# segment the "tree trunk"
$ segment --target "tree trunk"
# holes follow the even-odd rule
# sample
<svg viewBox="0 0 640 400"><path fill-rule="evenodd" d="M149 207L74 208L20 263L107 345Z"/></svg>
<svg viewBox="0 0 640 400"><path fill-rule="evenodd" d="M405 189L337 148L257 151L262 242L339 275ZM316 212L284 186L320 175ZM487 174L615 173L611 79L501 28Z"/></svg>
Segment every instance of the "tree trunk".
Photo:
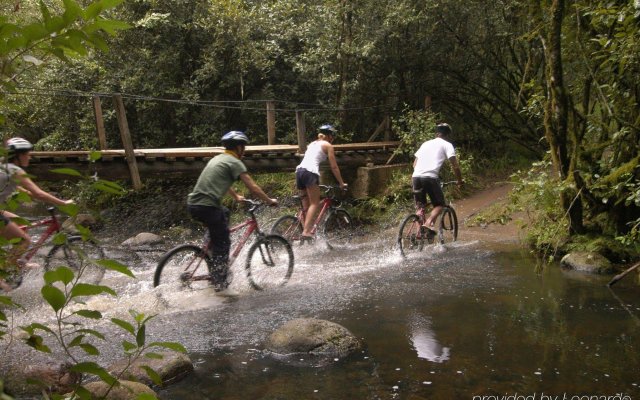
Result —
<svg viewBox="0 0 640 400"><path fill-rule="evenodd" d="M562 52L562 27L565 5L563 0L553 0L551 6L551 28L549 33L548 66L548 74L549 100L545 117L545 133L550 145L554 167L560 179L568 183L573 183L573 178L571 174L571 157L568 144L568 126L569 104L563 77ZM584 231L583 220L583 209L580 196L575 189L575 185L569 184L561 194L561 203L569 218L569 225L570 233L580 233ZM578 142L572 145L578 146Z"/></svg>

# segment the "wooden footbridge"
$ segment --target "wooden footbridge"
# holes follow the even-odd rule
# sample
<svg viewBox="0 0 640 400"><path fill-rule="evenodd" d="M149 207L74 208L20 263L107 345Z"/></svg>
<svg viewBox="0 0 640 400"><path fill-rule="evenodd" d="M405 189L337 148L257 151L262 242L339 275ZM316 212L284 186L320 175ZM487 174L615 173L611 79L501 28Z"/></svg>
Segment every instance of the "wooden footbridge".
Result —
<svg viewBox="0 0 640 400"><path fill-rule="evenodd" d="M121 94L115 94L113 98L123 149L107 149L101 102L99 96L94 96L93 103L99 147L101 156L97 160L91 161L93 151L34 151L28 172L40 180L60 179L61 175L51 171L62 168L71 168L86 176L97 174L102 179L114 180L131 178L133 189L141 188L142 179L152 177L172 177L198 174L210 159L223 152L223 147L172 148L160 149L134 149L125 112L123 100ZM275 107L272 102L267 102L267 145L259 145L247 146L243 161L251 172L292 171L299 163L305 151L307 137L303 112L296 112L296 122L297 144L276 144L275 121ZM388 115L365 143L334 144L337 161L343 171L350 170L355 171L357 167L385 164L393 157L393 152L399 146L399 142L390 141L390 119ZM379 134L383 135L384 141L373 141Z"/></svg>
<svg viewBox="0 0 640 400"><path fill-rule="evenodd" d="M97 161L90 161L91 151L33 151L28 172L41 180L60 179L61 175L51 172L59 168L72 168L86 175L96 174L101 178L112 180L130 178L135 182L134 170L140 179L152 177L172 177L198 174L211 158L223 152L223 147L203 147L197 148L146 149L133 149L129 158L126 150L100 150L101 156ZM303 156L298 145L262 145L260 146L248 146L243 160L251 172L260 172L293 171ZM344 144L338 144L334 146L337 160L342 169L368 165L377 165L386 163L400 142L387 141Z"/></svg>

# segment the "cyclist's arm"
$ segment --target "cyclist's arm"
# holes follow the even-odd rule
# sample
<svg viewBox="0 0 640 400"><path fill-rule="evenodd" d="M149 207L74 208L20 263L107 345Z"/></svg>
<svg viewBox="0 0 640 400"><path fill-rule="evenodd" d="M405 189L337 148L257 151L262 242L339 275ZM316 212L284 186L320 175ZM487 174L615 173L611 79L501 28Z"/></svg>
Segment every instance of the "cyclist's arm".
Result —
<svg viewBox="0 0 640 400"><path fill-rule="evenodd" d="M330 166L332 172L334 176L338 182L341 187L347 187L346 183L343 181L339 167L338 167L333 146L330 144L326 144L325 148Z"/></svg>
<svg viewBox="0 0 640 400"><path fill-rule="evenodd" d="M233 188L229 188L228 193L229 195L233 197L236 202L240 202L246 199L245 198L245 197L237 193Z"/></svg>
<svg viewBox="0 0 640 400"><path fill-rule="evenodd" d="M29 178L24 174L19 174L19 184L20 188L27 192L31 197L41 201L56 205L65 205L74 203L74 200L64 200L57 197L43 190L39 187Z"/></svg>
<svg viewBox="0 0 640 400"><path fill-rule="evenodd" d="M461 187L463 185L463 181L459 164L456 157L454 156L449 158L451 165L457 180L458 184Z"/></svg>
<svg viewBox="0 0 640 400"><path fill-rule="evenodd" d="M265 203L271 205L276 205L278 200L270 198L268 195L267 196L264 192L253 180L248 173L245 172L240 174L240 179L245 185L249 191L257 196Z"/></svg>

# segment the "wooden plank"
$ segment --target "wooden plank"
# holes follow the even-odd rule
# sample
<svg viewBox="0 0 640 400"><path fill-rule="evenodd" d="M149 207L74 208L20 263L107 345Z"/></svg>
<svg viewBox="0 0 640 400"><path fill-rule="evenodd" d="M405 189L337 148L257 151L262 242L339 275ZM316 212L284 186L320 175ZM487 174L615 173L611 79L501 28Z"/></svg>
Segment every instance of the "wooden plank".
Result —
<svg viewBox="0 0 640 400"><path fill-rule="evenodd" d="M301 111L296 111L296 127L298 146L298 153L305 153L307 148L306 135L306 124L303 112Z"/></svg>
<svg viewBox="0 0 640 400"><path fill-rule="evenodd" d="M98 138L99 148L101 150L107 149L106 135L105 130L101 102L99 95L94 95L92 100L95 120L96 126L96 130Z"/></svg>
<svg viewBox="0 0 640 400"><path fill-rule="evenodd" d="M275 145L276 141L275 142L276 136L276 122L275 105L275 101L266 101L267 117L267 125L268 145Z"/></svg>
<svg viewBox="0 0 640 400"><path fill-rule="evenodd" d="M113 96L116 109L116 114L119 128L127 162L128 164L134 190L138 190L142 188L142 185L134 152L133 146L129 129L122 97L119 93Z"/></svg>

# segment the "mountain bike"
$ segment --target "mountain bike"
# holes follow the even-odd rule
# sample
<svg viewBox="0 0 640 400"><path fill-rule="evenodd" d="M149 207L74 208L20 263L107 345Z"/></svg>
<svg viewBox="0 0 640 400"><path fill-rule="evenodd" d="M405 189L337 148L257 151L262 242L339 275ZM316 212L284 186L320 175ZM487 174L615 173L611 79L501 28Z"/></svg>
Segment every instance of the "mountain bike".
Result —
<svg viewBox="0 0 640 400"><path fill-rule="evenodd" d="M458 234L458 221L456 213L448 198L436 222L438 230L434 231L424 226L427 210L423 207L419 207L416 203L416 213L407 215L401 223L397 241L398 246L402 255L406 258L409 254L422 251L426 244L432 244L437 241L438 243L443 244L456 241ZM441 188L456 183L455 181L441 183Z"/></svg>
<svg viewBox="0 0 640 400"><path fill-rule="evenodd" d="M319 232L324 238L329 246L348 240L351 234L352 219L349 213L344 209L340 207L340 202L337 198L337 194L344 189L337 186L318 185L324 190L324 197L320 202L320 210L313 226L312 233L314 236ZM297 240L301 240L306 215L306 211L303 206L302 197L298 196L293 197L299 201L299 209L296 215L285 215L279 218L274 224L271 229L271 233L280 235L292 242Z"/></svg>
<svg viewBox="0 0 640 400"><path fill-rule="evenodd" d="M53 237L53 246L44 258L44 271L52 270L60 266L66 266L73 270L80 283L98 284L104 276L105 269L94 261L105 258L104 250L92 239L86 239L79 235L63 236L58 236L62 231L62 227L56 215L56 207L47 207L49 216L26 225L20 225L21 230L28 231L45 226L44 231L36 241L31 244L21 257L25 263L31 260L41 248L49 243L49 239ZM22 283L24 268L18 268L13 271L9 271L5 281L15 289Z"/></svg>
<svg viewBox="0 0 640 400"><path fill-rule="evenodd" d="M231 251L228 265L231 266L251 237L255 235L255 240L248 250L245 266L246 275L252 288L260 290L283 285L287 282L293 273L294 257L290 243L281 236L273 234L265 234L261 231L255 214L264 204L249 199L242 201L249 207L245 210L249 217L242 222L230 228L231 233L238 232L243 233ZM207 233L203 245L186 244L180 245L170 250L162 257L157 266L154 276L154 287L164 283L179 282L182 287L194 289L208 286L211 280L214 266L208 251L209 238Z"/></svg>

